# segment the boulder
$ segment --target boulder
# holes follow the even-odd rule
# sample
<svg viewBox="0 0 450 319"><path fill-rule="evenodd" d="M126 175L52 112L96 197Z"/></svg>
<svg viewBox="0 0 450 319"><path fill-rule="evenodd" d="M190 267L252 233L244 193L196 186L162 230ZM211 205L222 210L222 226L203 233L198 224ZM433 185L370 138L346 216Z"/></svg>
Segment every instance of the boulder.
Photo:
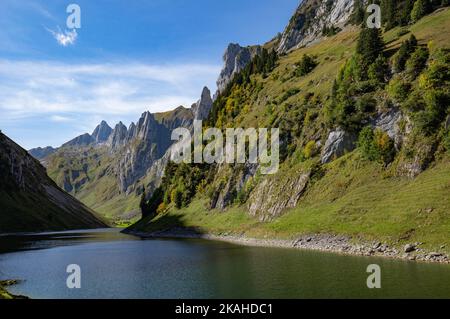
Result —
<svg viewBox="0 0 450 319"><path fill-rule="evenodd" d="M416 246L412 244L407 244L406 246L405 244L404 251L405 253L409 253L414 251L416 250Z"/></svg>
<svg viewBox="0 0 450 319"><path fill-rule="evenodd" d="M399 125L400 121L403 117L402 112L397 108L393 108L386 112L380 113L372 120L372 125L375 129L379 129L385 132L395 143L396 148L398 149L402 143L403 139L402 131Z"/></svg>
<svg viewBox="0 0 450 319"><path fill-rule="evenodd" d="M354 150L356 146L356 136L339 129L330 133L324 147L322 153L321 160L322 164L331 162L333 160L342 156L346 153Z"/></svg>

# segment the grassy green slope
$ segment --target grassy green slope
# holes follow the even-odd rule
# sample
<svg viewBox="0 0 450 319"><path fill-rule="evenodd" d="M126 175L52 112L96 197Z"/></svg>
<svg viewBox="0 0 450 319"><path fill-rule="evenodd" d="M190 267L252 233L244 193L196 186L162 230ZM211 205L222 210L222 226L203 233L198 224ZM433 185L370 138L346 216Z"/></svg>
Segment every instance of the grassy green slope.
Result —
<svg viewBox="0 0 450 319"><path fill-rule="evenodd" d="M80 152L80 150L62 149L57 152L46 159L47 163L48 174L59 186L64 187L64 180L68 175L73 189L69 192L87 206L94 210L101 216L108 220L112 225L125 226L137 220L139 213L139 197L134 194L125 195L120 193L114 171L115 162L115 158L109 154L107 148L96 148L88 147ZM71 175L74 171L78 173L74 176Z"/></svg>
<svg viewBox="0 0 450 319"><path fill-rule="evenodd" d="M403 244L409 242L424 242L424 246L431 249L445 245L450 248L450 176L450 159L446 158L414 179L385 177L379 165L367 163L355 152L327 165L325 176L310 188L296 207L288 211L282 216L271 222L263 223L247 215L245 206L235 206L225 212L217 210L208 211L205 198L198 198L186 209L178 210L174 208L152 221L144 220L135 225L134 229L142 231L152 231L169 228L175 226L197 228L201 231L214 234L226 233L245 234L249 236L263 238L267 237L290 238L305 234L320 233L329 233L344 234L369 240L376 239L392 244Z"/></svg>
<svg viewBox="0 0 450 319"><path fill-rule="evenodd" d="M208 210L206 196L199 194L189 207L179 210L171 208L153 220L142 220L131 229L142 231L152 231L176 226L193 227L205 232L216 233L244 233L250 236L288 238L311 233L332 233L345 234L366 239L377 239L396 245L401 245L407 242L424 242L424 247L439 249L443 244L450 253L450 160L447 156L439 157L431 167L414 179L399 177L378 164L363 160L358 149L340 159L324 166L325 176L310 185L296 208L289 210L282 216L270 222L263 223L247 214L247 207L235 205L225 211ZM271 121L266 107L274 101L281 105L274 112L285 112L283 105L294 104L309 92L322 96L328 95L339 68L354 51L358 29L349 29L314 46L297 50L281 58L278 66L265 80L260 75L257 79L262 89L247 98L245 108L235 120L234 126L263 126ZM446 31L450 26L450 9L444 9L427 16L409 28L423 45L431 42L434 48L450 47L450 38ZM315 55L320 63L312 73L302 78L289 76L294 65L305 54ZM388 49L397 48L410 34L398 27L384 34ZM277 179L311 163L297 161L295 154L281 166ZM297 93L280 102L280 98L293 89L300 89Z"/></svg>

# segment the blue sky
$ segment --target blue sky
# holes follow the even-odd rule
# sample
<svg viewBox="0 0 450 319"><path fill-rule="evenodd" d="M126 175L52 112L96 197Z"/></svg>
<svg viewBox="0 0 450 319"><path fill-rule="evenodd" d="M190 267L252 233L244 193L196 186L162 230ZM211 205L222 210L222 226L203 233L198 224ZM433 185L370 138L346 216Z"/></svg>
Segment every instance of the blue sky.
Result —
<svg viewBox="0 0 450 319"><path fill-rule="evenodd" d="M203 86L207 85L214 92L215 82L222 66L222 55L228 43L232 42L244 45L264 43L283 30L300 0L130 0L126 1L110 0L74 0L70 1L54 0L2 0L0 4L0 129L25 148L50 145L57 146L82 133L91 132L103 118L112 126L120 120L127 125L138 118L146 110L153 112L169 110L181 105L188 107L199 98ZM75 2L81 9L81 28L74 31L67 29L66 22L68 15L66 7Z"/></svg>

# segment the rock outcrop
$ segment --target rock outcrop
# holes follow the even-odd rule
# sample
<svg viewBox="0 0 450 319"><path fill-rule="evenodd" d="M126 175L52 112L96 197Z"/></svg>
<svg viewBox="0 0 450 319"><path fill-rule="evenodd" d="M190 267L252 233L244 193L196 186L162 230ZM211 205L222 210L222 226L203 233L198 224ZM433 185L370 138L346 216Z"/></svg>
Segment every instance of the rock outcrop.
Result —
<svg viewBox="0 0 450 319"><path fill-rule="evenodd" d="M249 179L255 175L258 169L259 165L257 164L246 163L241 166L230 169L229 165L222 164L219 166L217 174L222 175L224 174L224 170L228 170L225 174L229 174L231 175L227 180L225 184L218 184L215 194L211 200L210 205L211 208L215 208L223 210L232 204L236 198L237 194L242 190L245 184Z"/></svg>
<svg viewBox="0 0 450 319"><path fill-rule="evenodd" d="M277 49L278 53L285 53L291 50L315 43L322 38L322 32L324 27L333 28L343 28L349 20L353 11L354 4L354 0L304 0L300 5L291 19L290 22L282 34L280 42Z"/></svg>
<svg viewBox="0 0 450 319"><path fill-rule="evenodd" d="M380 113L372 120L371 124L375 129L379 129L387 133L389 137L393 140L397 149L399 149L403 141L404 137L404 133L401 128L400 125L401 120L405 118L402 113L398 108L393 108L386 112Z"/></svg>
<svg viewBox="0 0 450 319"><path fill-rule="evenodd" d="M248 209L250 214L258 218L262 221L269 221L281 215L286 209L295 207L307 187L310 177L311 172L298 172L297 174L283 177L284 181L278 181L269 177L262 181L251 194L248 203Z"/></svg>
<svg viewBox="0 0 450 319"><path fill-rule="evenodd" d="M348 152L350 152L354 150L356 146L356 142L357 138L352 134L346 132L338 128L337 130L330 132L327 140L322 151L321 160L323 164L331 162L331 161L340 157L344 155Z"/></svg>
<svg viewBox="0 0 450 319"><path fill-rule="evenodd" d="M223 92L235 74L239 72L247 66L255 56L261 52L261 46L254 46L242 47L238 44L231 43L228 46L223 56L224 65L222 70L217 81L218 93Z"/></svg>

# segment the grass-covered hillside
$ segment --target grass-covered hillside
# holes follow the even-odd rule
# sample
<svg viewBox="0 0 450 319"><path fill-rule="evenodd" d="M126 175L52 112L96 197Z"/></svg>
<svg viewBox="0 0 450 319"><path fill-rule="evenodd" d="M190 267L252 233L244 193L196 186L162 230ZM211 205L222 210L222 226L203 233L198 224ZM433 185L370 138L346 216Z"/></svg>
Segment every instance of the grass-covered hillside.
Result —
<svg viewBox="0 0 450 319"><path fill-rule="evenodd" d="M46 159L47 171L49 175L57 184L107 220L113 225L121 225L128 222L137 220L139 214L139 197L134 194L131 196L121 193L117 182L116 167L116 160L114 156L107 147L89 147L77 148L68 147L60 149Z"/></svg>
<svg viewBox="0 0 450 319"><path fill-rule="evenodd" d="M441 8L423 17L416 16L410 24L394 23L382 32L352 26L314 45L273 58L270 53L260 57L241 72L216 100L206 126L227 127L279 127L281 131L281 164L279 172L272 176L262 176L250 165L211 165L204 167L185 165L170 165L158 194L151 199L149 216L132 226L130 230L149 231L171 228L175 226L194 227L203 232L244 234L256 237L292 238L304 234L320 233L345 234L356 238L373 239L397 245L422 241L427 248L450 251L450 113L449 108L450 86L450 9ZM331 132L345 132L344 137L350 146L325 158Z"/></svg>

